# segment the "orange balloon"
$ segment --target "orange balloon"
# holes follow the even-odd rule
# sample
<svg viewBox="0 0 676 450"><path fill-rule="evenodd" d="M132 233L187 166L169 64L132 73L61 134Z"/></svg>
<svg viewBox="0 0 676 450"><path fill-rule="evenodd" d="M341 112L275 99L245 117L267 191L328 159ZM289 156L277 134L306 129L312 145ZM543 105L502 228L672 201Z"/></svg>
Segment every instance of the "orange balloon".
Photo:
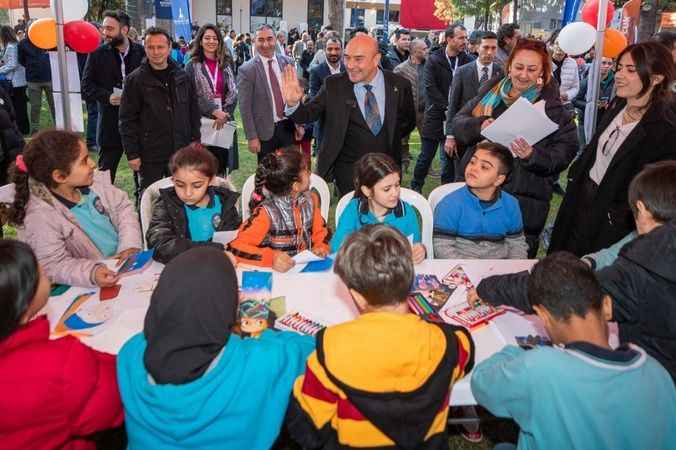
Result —
<svg viewBox="0 0 676 450"><path fill-rule="evenodd" d="M57 46L57 33L56 22L54 18L43 18L35 21L30 27L28 31L28 36L30 40L36 47L47 50Z"/></svg>
<svg viewBox="0 0 676 450"><path fill-rule="evenodd" d="M615 29L607 28L604 33L604 42L603 57L611 58L615 58L627 47L628 43L626 36L621 32Z"/></svg>

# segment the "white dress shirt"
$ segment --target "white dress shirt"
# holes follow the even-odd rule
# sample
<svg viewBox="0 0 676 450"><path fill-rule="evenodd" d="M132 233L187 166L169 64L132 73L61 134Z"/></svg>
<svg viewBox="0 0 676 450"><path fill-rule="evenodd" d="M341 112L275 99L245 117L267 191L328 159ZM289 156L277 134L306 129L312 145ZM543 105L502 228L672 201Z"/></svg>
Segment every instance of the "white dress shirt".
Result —
<svg viewBox="0 0 676 450"><path fill-rule="evenodd" d="M589 173L590 178L598 185L600 185L616 153L628 136L635 128L639 121L622 124L625 107L616 116L599 137L597 144L596 160Z"/></svg>
<svg viewBox="0 0 676 450"><path fill-rule="evenodd" d="M271 58L263 57L265 56L258 54L263 64L265 75L266 75L267 85L272 103L273 109L272 111L275 124L276 123L281 120L285 119L285 117L278 117L275 111L274 102L274 96L270 80L269 69L269 63L268 61L272 60L273 62L272 66L278 82L281 92L282 82L282 78L281 69L277 60L276 55Z"/></svg>

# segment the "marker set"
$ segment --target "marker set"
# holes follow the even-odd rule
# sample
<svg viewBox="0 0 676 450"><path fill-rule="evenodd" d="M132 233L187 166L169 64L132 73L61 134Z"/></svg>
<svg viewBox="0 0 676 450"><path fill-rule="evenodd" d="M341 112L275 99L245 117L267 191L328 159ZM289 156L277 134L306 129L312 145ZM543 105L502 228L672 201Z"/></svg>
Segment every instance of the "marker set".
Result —
<svg viewBox="0 0 676 450"><path fill-rule="evenodd" d="M310 319L297 312L289 313L277 319L275 323L275 328L279 330L284 330L293 331L301 334L313 336L326 327L325 325Z"/></svg>
<svg viewBox="0 0 676 450"><path fill-rule="evenodd" d="M424 319L433 322L443 322L442 318L438 315L434 309L427 301L423 295L419 293L411 293L407 298L408 305L410 310Z"/></svg>
<svg viewBox="0 0 676 450"><path fill-rule="evenodd" d="M444 311L444 315L451 320L460 324L471 330L481 326L497 316L505 313L505 309L498 307L494 307L483 303L474 307L470 306L466 306L459 309L451 310L451 309Z"/></svg>

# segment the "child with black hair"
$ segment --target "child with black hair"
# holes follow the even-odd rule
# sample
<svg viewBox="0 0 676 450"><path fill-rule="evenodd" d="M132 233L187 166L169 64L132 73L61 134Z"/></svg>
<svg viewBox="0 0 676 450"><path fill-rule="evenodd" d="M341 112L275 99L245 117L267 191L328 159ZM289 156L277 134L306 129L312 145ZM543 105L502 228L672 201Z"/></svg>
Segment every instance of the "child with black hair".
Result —
<svg viewBox="0 0 676 450"><path fill-rule="evenodd" d="M602 288L612 299L612 320L618 323L620 343L634 342L644 348L647 353L659 361L676 381L676 161L666 161L646 166L630 183L628 196L640 236L623 246L612 264L596 272ZM479 299L495 305L508 305L532 314L528 298L527 272L493 276L481 281L476 290L469 293L468 302L473 303Z"/></svg>
<svg viewBox="0 0 676 450"><path fill-rule="evenodd" d="M111 184L109 173L95 171L95 162L90 159L87 147L78 134L59 130L45 130L33 136L11 170L15 189L15 200L8 212L8 221L17 227L17 237L32 246L41 265L53 283L90 287L97 286L104 287L116 284L119 277L102 263L102 259L115 258L120 262L140 250L142 243L138 216L126 193Z"/></svg>
<svg viewBox="0 0 676 450"><path fill-rule="evenodd" d="M449 398L453 384L465 376L473 367L474 347L470 333L463 328L447 324L428 323L410 311L406 300L415 275L410 243L396 228L382 224L370 224L351 234L340 249L333 269L346 285L360 314L356 320L321 330L316 337L317 350L308 358L305 374L296 380L287 416L287 426L292 437L304 448L390 448L427 449L448 447L447 423Z"/></svg>
<svg viewBox="0 0 676 450"><path fill-rule="evenodd" d="M215 179L218 168L218 162L213 154L199 144L192 144L175 152L170 160L169 166L174 186L159 190L159 196L153 206L153 213L146 235L149 248L154 249L153 258L165 264L180 253L197 246L209 246L225 250L224 244L211 242L215 232L235 230L240 226L241 220L237 207L238 194L223 186L215 185Z"/></svg>
<svg viewBox="0 0 676 450"><path fill-rule="evenodd" d="M0 435L3 448L19 449L48 448L94 450L93 434L104 430L121 426L123 422L123 413L116 378L116 365L114 356L91 349L72 336L50 340L50 324L45 316L35 316L47 303L50 292L50 282L29 246L17 240L0 240L0 412Z"/></svg>
<svg viewBox="0 0 676 450"><path fill-rule="evenodd" d="M608 343L609 334L607 322L613 315L612 301L603 291L590 268L571 253L553 253L536 265L527 280L529 304L542 321L554 347L539 347L527 350L510 344L475 367L471 379L472 392L478 402L496 416L513 418L521 428L518 449L591 448L600 450L673 448L676 438L676 389L666 370L640 347L629 343L613 350Z"/></svg>
<svg viewBox="0 0 676 450"><path fill-rule="evenodd" d="M329 232L320 211L320 201L317 194L309 190L310 174L302 154L297 150L281 150L265 156L257 167L255 178L255 189L250 202L252 213L248 220L242 224L236 239L229 244L228 248L240 262L265 267L271 267L278 272L288 272L295 264L293 256L303 251L308 250L321 257L325 257L329 252Z"/></svg>
<svg viewBox="0 0 676 450"><path fill-rule="evenodd" d="M465 170L466 185L444 197L437 205L434 211L434 257L445 259L526 259L528 249L524 234L521 210L517 199L500 188L508 178L514 164L514 159L510 150L500 144L484 141L476 145L476 150Z"/></svg>
<svg viewBox="0 0 676 450"><path fill-rule="evenodd" d="M401 173L400 169L391 157L383 153L367 153L354 166L354 197L346 206L338 221L335 233L331 241L331 251L336 253L350 234L367 224L383 223L399 230L411 242L413 262L417 264L423 261L426 255L426 250L421 241L421 233L416 212L411 205L400 199L400 189Z"/></svg>

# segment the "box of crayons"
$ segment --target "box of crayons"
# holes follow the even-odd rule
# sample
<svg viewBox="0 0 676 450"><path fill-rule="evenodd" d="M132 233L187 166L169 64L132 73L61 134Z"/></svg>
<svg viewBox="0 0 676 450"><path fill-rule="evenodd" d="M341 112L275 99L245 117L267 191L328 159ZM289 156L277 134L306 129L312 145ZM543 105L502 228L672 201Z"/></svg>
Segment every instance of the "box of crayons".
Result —
<svg viewBox="0 0 676 450"><path fill-rule="evenodd" d="M279 330L293 331L301 334L313 336L326 327L325 325L311 319L298 312L290 312L279 318L275 322L275 328Z"/></svg>

